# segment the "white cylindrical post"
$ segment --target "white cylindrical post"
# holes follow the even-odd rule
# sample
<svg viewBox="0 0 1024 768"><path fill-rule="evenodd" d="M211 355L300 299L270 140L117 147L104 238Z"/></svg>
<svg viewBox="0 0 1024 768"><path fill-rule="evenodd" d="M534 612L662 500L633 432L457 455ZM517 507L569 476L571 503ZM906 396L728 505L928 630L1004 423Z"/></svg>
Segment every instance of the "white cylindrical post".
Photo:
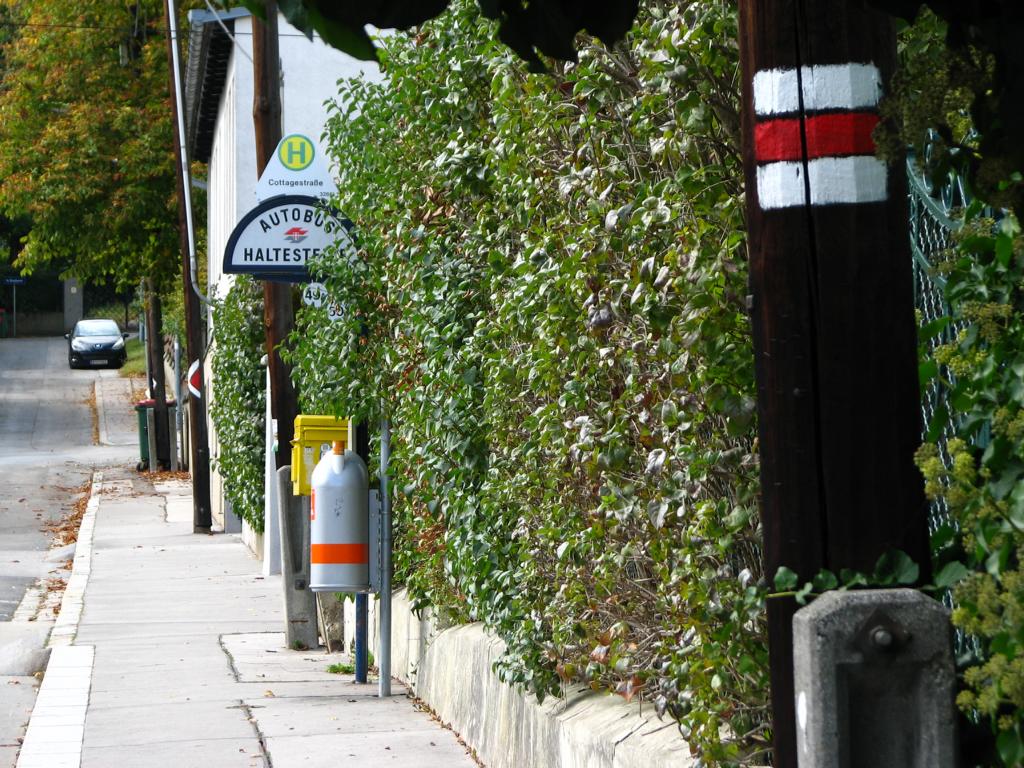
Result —
<svg viewBox="0 0 1024 768"><path fill-rule="evenodd" d="M314 592L324 591L365 593L369 591L369 547L368 478L366 467L362 459L353 451L343 451L343 442L335 441L331 452L324 455L313 471L311 479L311 516L310 589Z"/></svg>

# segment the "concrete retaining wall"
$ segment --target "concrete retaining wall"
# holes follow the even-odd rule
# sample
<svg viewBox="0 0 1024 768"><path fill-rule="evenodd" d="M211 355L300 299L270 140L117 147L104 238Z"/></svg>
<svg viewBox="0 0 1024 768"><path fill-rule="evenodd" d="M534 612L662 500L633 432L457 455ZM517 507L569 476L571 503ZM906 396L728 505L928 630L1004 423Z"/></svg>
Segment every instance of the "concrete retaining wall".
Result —
<svg viewBox="0 0 1024 768"><path fill-rule="evenodd" d="M488 768L686 768L695 762L672 720L659 721L650 705L627 704L617 697L598 694L571 685L564 698L548 699L542 704L499 680L491 668L503 650L501 641L486 633L480 624L440 627L428 614L416 618L403 590L393 597L392 674L410 684L418 695L474 749ZM352 601L346 601L345 644L354 636L354 610ZM374 600L371 604L372 649L379 648Z"/></svg>
<svg viewBox="0 0 1024 768"><path fill-rule="evenodd" d="M64 314L60 312L53 312L23 313L19 312L16 321L18 336L60 336L72 329L64 327ZM7 320L9 328L12 323L12 318L9 312Z"/></svg>

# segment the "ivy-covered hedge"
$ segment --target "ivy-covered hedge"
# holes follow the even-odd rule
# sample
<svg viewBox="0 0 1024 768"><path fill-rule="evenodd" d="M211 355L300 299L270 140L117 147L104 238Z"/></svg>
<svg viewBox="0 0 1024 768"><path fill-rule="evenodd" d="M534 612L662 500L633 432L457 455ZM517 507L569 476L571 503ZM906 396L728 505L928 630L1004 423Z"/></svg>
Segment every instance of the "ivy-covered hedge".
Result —
<svg viewBox="0 0 1024 768"><path fill-rule="evenodd" d="M647 2L629 39L612 51L583 40L579 64L558 67L552 76L531 75L485 28L468 0L412 35L398 34L383 41L387 84L346 81L328 119L327 138L341 178L339 207L358 225L359 254L330 254L318 265L345 318L332 324L322 309L301 311L290 346L303 411L350 414L375 424L383 412L393 421L397 570L420 604L431 604L459 620L481 620L506 642L500 674L542 697L584 685L649 702L678 725L707 764L765 760L767 678L756 501L753 360L744 305L746 274L739 153L737 28L733 1Z"/></svg>
<svg viewBox="0 0 1024 768"><path fill-rule="evenodd" d="M947 389L956 432L945 444L938 440L924 444L917 455L930 497L945 501L952 517L933 537L938 553L962 578L954 590L954 624L968 635L967 654L962 660L963 686L957 702L968 717L993 734L993 742L977 736L963 740L975 750L966 756L965 765L999 765L1024 765L1024 466L1024 245L1019 224L1011 214L997 224L979 216L980 206L974 207L943 269L946 277L946 294L961 329L953 341L937 346L923 367ZM939 413L936 430L947 413ZM937 332L947 318L930 329ZM994 744L993 754L984 750Z"/></svg>
<svg viewBox="0 0 1024 768"><path fill-rule="evenodd" d="M922 327L921 382L943 391L942 405L929 426L929 435L917 455L927 494L949 515L932 534L934 569L943 585L952 583L953 623L961 631L958 704L964 716L960 737L963 766L1024 766L1024 414L1024 246L1018 216L1004 211L996 222L978 199L956 214L964 223L938 268L950 314ZM981 194L991 206L1017 205L1023 169L1007 166L1007 156L982 150L988 143L977 127L991 126L991 114L979 115L972 105L1003 91L990 42L978 37L968 45L937 16L923 11L915 23L900 33L901 67L895 83L895 97L884 106L897 128L884 142L914 146L940 191L956 168L962 175L952 179L974 198Z"/></svg>
<svg viewBox="0 0 1024 768"><path fill-rule="evenodd" d="M223 479L225 496L231 502L233 511L252 526L257 532L262 532L264 524L265 395L265 370L260 362L264 354L263 315L263 294L260 285L247 276L238 276L224 300L215 306L213 316L215 341L212 352L212 371L215 390L209 411L218 435L219 452L214 465Z"/></svg>

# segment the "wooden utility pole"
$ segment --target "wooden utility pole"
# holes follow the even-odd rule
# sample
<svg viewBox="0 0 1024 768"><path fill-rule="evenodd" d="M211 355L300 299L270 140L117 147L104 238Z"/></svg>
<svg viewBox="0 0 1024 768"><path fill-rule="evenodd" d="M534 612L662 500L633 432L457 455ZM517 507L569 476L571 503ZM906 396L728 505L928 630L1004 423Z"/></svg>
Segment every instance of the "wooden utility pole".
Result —
<svg viewBox="0 0 1024 768"><path fill-rule="evenodd" d="M781 565L809 580L819 569L872 571L879 556L891 548L904 551L920 565L922 581L930 576L926 505L913 454L921 439L905 171L901 157L887 165L876 158L872 131L878 120L878 101L890 81L895 65L895 37L890 19L857 0L739 0L744 109L744 148L752 318L757 376L765 566L769 581ZM776 768L796 768L796 727L794 718L791 620L797 606L789 599L770 599L768 613Z"/></svg>
<svg viewBox="0 0 1024 768"><path fill-rule="evenodd" d="M171 15L173 11L170 0L165 0L165 22L172 115L176 127L175 154L177 165L178 226L182 266L182 285L186 332L186 353L189 364L198 364L199 382L203 381L203 337L200 302L193 287L191 256L191 245L186 212L186 197L191 191L186 187L184 170L187 166L184 147L184 122L178 106L182 100L177 85L180 80L177 51L178 42L172 32ZM201 397L190 396L189 418L190 452L189 468L193 485L193 529L195 533L210 533L212 520L210 499L209 450L205 400ZM183 407L183 403L178 403L178 408Z"/></svg>
<svg viewBox="0 0 1024 768"><path fill-rule="evenodd" d="M294 326L294 313L290 283L264 281L264 320L271 393L271 413L277 424L278 448L276 459L277 469L290 464L290 453L297 407L296 394L290 378L290 367L281 359L278 348ZM265 0L265 21L253 16L254 120L258 177L262 174L282 138L277 7L275 0Z"/></svg>

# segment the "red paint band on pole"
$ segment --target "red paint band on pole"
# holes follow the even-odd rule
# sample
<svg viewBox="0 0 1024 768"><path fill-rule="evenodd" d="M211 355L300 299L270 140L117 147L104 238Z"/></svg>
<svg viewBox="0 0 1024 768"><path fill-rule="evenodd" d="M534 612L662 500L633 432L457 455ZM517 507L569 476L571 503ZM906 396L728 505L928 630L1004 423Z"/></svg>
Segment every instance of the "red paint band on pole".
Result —
<svg viewBox="0 0 1024 768"><path fill-rule="evenodd" d="M878 115L871 112L853 112L809 116L804 121L807 145L807 159L875 154L875 145L872 134L879 121ZM755 125L755 152L757 163L804 160L800 118L785 118L765 121Z"/></svg>
<svg viewBox="0 0 1024 768"><path fill-rule="evenodd" d="M368 564L368 544L349 543L347 544L311 544L311 564L322 565L359 565Z"/></svg>

